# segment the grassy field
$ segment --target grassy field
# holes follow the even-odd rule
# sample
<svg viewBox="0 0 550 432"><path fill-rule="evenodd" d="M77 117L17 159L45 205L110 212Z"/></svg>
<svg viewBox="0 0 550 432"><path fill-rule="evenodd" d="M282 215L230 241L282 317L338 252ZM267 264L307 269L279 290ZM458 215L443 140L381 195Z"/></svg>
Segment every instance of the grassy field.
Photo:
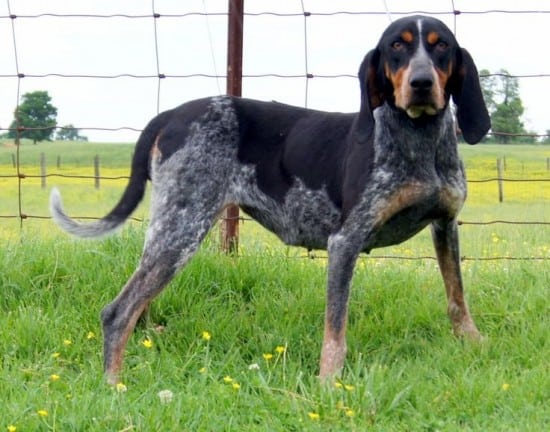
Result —
<svg viewBox="0 0 550 432"><path fill-rule="evenodd" d="M316 378L323 324L326 260L306 258L303 250L285 247L251 221L243 222L239 258L220 255L215 230L192 262L156 300L128 344L125 368L119 385L111 388L103 382L99 312L118 292L135 267L142 246L144 223L134 221L120 235L100 241L75 241L59 233L48 220L27 219L20 230L18 220L0 219L0 311L0 353L0 430L23 431L475 431L541 431L550 429L550 307L550 229L545 225L461 225L464 278L472 313L486 339L482 344L468 344L453 338L445 312L444 288L434 260L388 259L381 256L396 255L408 258L433 255L428 232L397 247L380 250L360 259L353 281L348 333L348 357L342 379L323 386ZM526 191L506 182L507 194L504 203L498 203L495 182L470 184L470 199L461 217L464 221L529 220L550 222L550 198L547 183L537 183ZM71 214L100 216L116 202L125 180L105 180L97 191L92 180L49 177L47 190L40 189L40 179L28 178L22 182L24 212L46 216L49 185L59 184ZM93 175L90 161L97 152L105 163L102 175L126 175L132 146L54 143L21 148L23 171L37 174L36 162L42 150L54 166L58 154L64 154L60 169L52 168L51 173L82 173L86 168ZM495 158L507 157L506 178L548 178L545 158L550 156L550 146L478 146L461 148L470 180L495 177ZM18 214L17 179L0 177L0 215ZM0 147L0 176L12 174L11 147ZM146 219L146 204L136 214ZM501 259L535 257L540 260Z"/></svg>

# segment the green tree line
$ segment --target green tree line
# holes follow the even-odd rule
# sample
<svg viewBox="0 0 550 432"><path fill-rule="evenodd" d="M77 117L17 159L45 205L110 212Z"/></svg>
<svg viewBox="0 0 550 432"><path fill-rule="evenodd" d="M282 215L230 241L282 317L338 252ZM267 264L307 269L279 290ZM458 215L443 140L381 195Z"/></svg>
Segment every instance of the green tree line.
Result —
<svg viewBox="0 0 550 432"><path fill-rule="evenodd" d="M536 135L532 132L527 131L522 120L522 116L524 113L524 107L520 95L519 82L518 78L513 76L506 69L500 69L497 73L492 73L486 69L480 70L480 82L483 94L491 119L491 132L494 134L485 140L503 144L523 142L530 143L536 142L536 137L527 135ZM543 142L550 142L548 136Z"/></svg>
<svg viewBox="0 0 550 432"><path fill-rule="evenodd" d="M51 141L54 136L58 140L88 141L86 137L79 134L79 130L70 124L58 128L57 123L57 108L52 104L52 100L47 91L35 91L23 94L21 103L14 111L14 119L10 125L7 137L15 140L17 145L20 139L25 138L33 141L34 144L41 141Z"/></svg>

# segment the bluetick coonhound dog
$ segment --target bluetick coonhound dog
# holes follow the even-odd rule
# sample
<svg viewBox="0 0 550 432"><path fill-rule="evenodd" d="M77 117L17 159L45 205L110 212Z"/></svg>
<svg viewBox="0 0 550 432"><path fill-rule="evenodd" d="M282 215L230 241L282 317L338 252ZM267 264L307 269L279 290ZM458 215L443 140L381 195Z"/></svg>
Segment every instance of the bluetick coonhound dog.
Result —
<svg viewBox="0 0 550 432"><path fill-rule="evenodd" d="M222 96L191 101L155 117L142 132L135 148L128 185L116 207L99 221L85 224L72 220L64 212L58 190L52 191L50 207L55 222L66 231L80 237L98 237L119 228L142 200L148 178L153 185L151 215L140 264L116 299L104 308L101 315L104 334L104 365L108 380L115 383L121 368L124 349L141 313L170 280L189 261L223 209L233 202L288 244L313 249L329 250L326 314L320 364L320 378L331 377L342 369L346 351L345 337L350 283L356 259L361 252L402 242L430 225L448 300L448 312L455 334L476 339L480 335L471 317L463 293L456 219L466 197L466 185L463 166L457 152L457 129L470 145L479 142L491 126L482 95L477 70L469 53L458 45L451 31L437 19L414 15L391 23L375 48L366 55L358 71L361 94L359 114L321 112L277 103ZM450 99L456 103L457 128Z"/></svg>

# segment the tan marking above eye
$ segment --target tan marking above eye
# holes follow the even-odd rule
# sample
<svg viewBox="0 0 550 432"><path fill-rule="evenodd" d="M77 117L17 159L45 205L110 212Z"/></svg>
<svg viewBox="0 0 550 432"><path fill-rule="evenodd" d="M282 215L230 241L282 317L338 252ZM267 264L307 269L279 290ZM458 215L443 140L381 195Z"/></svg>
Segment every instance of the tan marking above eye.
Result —
<svg viewBox="0 0 550 432"><path fill-rule="evenodd" d="M414 38L413 33L407 30L402 32L401 35L402 40L407 43L411 43L413 40Z"/></svg>
<svg viewBox="0 0 550 432"><path fill-rule="evenodd" d="M431 45L435 45L439 40L439 35L437 32L431 31L433 32L428 33L427 38L427 42Z"/></svg>

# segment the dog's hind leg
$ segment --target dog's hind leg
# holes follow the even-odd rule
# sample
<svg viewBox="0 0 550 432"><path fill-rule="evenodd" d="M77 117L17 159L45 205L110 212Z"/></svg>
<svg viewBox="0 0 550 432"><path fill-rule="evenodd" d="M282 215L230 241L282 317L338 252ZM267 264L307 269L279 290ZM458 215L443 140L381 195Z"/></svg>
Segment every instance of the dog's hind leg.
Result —
<svg viewBox="0 0 550 432"><path fill-rule="evenodd" d="M476 340L480 339L480 334L470 314L464 295L463 285L460 267L460 259L457 226L456 220L438 220L432 224L432 235L438 261L443 278L446 290L448 302L448 314L452 324L454 332L457 336L466 336L472 339Z"/></svg>
<svg viewBox="0 0 550 432"><path fill-rule="evenodd" d="M196 251L215 220L223 202L223 186L211 184L209 188L188 188L182 192L182 187L171 189L165 183L153 192L153 212L147 234L143 254L138 267L115 300L104 308L101 315L104 337L104 368L108 382L115 385L122 366L124 349L140 315L151 301L168 283L181 267L186 264Z"/></svg>
<svg viewBox="0 0 550 432"><path fill-rule="evenodd" d="M101 316L103 329L104 349L104 369L107 380L110 384L116 384L123 359L124 350L129 337L133 330L140 316L151 300L160 292L173 276L176 270L175 265L176 259L175 254L170 252L154 258L147 251L143 257L139 266L116 299L102 310Z"/></svg>

